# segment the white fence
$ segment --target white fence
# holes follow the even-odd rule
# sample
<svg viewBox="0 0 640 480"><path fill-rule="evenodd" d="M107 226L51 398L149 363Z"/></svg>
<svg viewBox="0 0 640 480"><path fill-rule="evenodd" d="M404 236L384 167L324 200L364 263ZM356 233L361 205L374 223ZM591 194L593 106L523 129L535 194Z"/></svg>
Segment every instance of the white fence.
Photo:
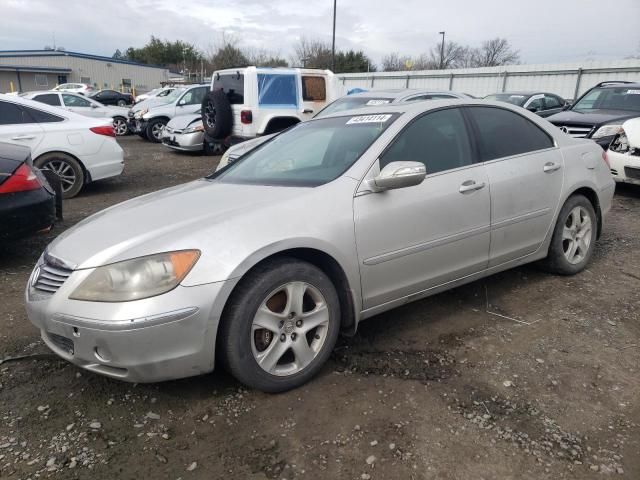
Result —
<svg viewBox="0 0 640 480"><path fill-rule="evenodd" d="M434 90L450 90L480 96L502 91L533 90L545 91L557 94L568 99L574 99L599 82L615 80L636 81L640 82L640 59L590 62L563 64L515 65L496 67L424 71L383 72L337 74L338 82L344 93L353 88L358 87L370 90L396 88L416 88Z"/></svg>

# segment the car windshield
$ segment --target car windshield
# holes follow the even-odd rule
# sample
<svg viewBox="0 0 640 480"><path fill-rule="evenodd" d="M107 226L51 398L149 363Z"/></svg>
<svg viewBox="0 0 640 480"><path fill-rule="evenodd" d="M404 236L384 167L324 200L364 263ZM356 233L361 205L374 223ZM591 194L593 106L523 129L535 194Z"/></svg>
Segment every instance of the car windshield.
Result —
<svg viewBox="0 0 640 480"><path fill-rule="evenodd" d="M291 186L318 186L336 179L352 165L396 118L397 114L352 115L314 120L299 124L246 154L236 162L209 177L227 183Z"/></svg>
<svg viewBox="0 0 640 480"><path fill-rule="evenodd" d="M162 99L162 102L167 104L176 101L182 94L187 89L183 88L178 88L173 91L169 94L164 97L158 97Z"/></svg>
<svg viewBox="0 0 640 480"><path fill-rule="evenodd" d="M589 111L598 109L611 110L623 110L636 112L640 112L640 87L634 86L623 86L614 88L595 88L588 93L577 102L571 109L574 111Z"/></svg>
<svg viewBox="0 0 640 480"><path fill-rule="evenodd" d="M523 106L525 102L529 95L515 94L501 93L503 94L495 94L487 95L484 99L490 100L510 103L519 106Z"/></svg>
<svg viewBox="0 0 640 480"><path fill-rule="evenodd" d="M319 118L338 112L349 110L366 106L378 106L388 104L392 102L392 98L377 98L358 96L351 97L347 96L333 102L316 114L315 118Z"/></svg>

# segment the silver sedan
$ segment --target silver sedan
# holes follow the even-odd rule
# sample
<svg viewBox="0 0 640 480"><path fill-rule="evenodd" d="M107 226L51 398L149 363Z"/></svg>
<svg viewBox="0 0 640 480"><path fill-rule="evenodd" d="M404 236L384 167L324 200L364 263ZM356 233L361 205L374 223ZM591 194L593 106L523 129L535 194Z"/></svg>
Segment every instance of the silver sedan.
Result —
<svg viewBox="0 0 640 480"><path fill-rule="evenodd" d="M383 311L525 263L539 261L550 271L564 275L579 273L590 261L613 196L614 184L601 148L591 141L571 138L536 115L516 106L470 100L441 100L347 111L302 123L259 146L234 163L204 179L130 200L86 219L57 238L41 256L25 288L28 317L41 332L43 340L56 354L90 371L133 382L150 382L201 374L212 370L217 357L241 383L272 393L298 387L319 372L328 358L340 332L353 333L361 321Z"/></svg>

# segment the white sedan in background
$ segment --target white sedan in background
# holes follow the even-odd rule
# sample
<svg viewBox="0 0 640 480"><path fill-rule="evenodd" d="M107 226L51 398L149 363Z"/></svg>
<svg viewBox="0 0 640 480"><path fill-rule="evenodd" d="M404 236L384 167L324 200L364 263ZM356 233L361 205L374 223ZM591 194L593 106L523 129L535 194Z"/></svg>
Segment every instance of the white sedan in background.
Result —
<svg viewBox="0 0 640 480"><path fill-rule="evenodd" d="M123 151L116 141L113 127L108 120L88 117L18 96L0 94L0 141L22 145L30 147L34 165L41 169L49 169L57 173L61 180L64 199L78 194L85 184L90 182L120 175L124 168Z"/></svg>
<svg viewBox="0 0 640 480"><path fill-rule="evenodd" d="M76 93L83 95L88 95L92 94L95 90L91 85L82 83L65 83L57 86L52 89L52 91L62 91Z"/></svg>
<svg viewBox="0 0 640 480"><path fill-rule="evenodd" d="M118 136L126 135L129 131L127 124L128 107L106 106L94 100L74 93L45 91L39 92L28 92L21 95L25 98L33 100L83 115L98 118L107 118L112 119L115 134Z"/></svg>
<svg viewBox="0 0 640 480"><path fill-rule="evenodd" d="M636 118L625 121L622 125L622 128L618 135L611 144L607 153L613 177L616 182L640 185L640 118Z"/></svg>
<svg viewBox="0 0 640 480"><path fill-rule="evenodd" d="M171 93L176 87L162 87L160 88L156 88L146 93L141 94L135 97L135 103L138 103L149 98L157 97L160 98L164 97Z"/></svg>

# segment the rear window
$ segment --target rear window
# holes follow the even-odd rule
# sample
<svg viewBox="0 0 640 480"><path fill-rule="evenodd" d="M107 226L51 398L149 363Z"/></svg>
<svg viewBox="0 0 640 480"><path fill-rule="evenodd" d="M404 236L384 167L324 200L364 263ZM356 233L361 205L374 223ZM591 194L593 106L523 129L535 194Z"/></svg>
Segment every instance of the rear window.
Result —
<svg viewBox="0 0 640 480"><path fill-rule="evenodd" d="M314 76L302 76L302 81L303 101L326 101L326 88L325 81L324 77Z"/></svg>
<svg viewBox="0 0 640 480"><path fill-rule="evenodd" d="M41 95L36 95L33 99L33 100L46 104L53 106L61 106L61 103L58 94L43 94Z"/></svg>
<svg viewBox="0 0 640 480"><path fill-rule="evenodd" d="M233 104L244 104L244 75L240 73L234 73L232 74L217 74L212 85L212 90L221 89L226 93L230 103Z"/></svg>

